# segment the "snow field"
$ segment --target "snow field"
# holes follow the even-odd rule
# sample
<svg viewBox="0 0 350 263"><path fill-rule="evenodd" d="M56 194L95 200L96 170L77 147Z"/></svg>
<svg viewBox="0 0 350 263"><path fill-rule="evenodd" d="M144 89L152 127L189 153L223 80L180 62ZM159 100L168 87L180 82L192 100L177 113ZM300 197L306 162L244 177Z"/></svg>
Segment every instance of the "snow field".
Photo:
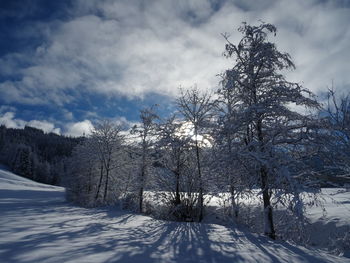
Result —
<svg viewBox="0 0 350 263"><path fill-rule="evenodd" d="M0 170L0 262L140 262L283 262L349 262L348 258L335 256L316 250L290 244L286 242L274 242L262 236L256 235L246 231L215 224L181 223L156 220L149 217L120 211L115 208L95 209L87 209L76 207L66 202L64 188L43 185L24 179L4 170Z"/></svg>

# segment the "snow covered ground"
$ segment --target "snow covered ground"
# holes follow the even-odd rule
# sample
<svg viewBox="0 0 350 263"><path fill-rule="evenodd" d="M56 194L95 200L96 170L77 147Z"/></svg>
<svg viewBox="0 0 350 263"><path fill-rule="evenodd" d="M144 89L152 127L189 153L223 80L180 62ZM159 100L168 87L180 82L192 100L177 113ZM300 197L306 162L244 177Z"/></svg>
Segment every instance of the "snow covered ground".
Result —
<svg viewBox="0 0 350 263"><path fill-rule="evenodd" d="M310 246L328 251L348 257L350 263L350 189L340 188L323 188L320 194L316 196L319 204L311 206L306 206L306 211L305 216L309 224L304 225L303 233L306 243ZM239 202L240 208L240 216L239 220L241 224L245 224L251 231L259 233L263 232L262 211L261 207L262 205L261 195L258 194L258 190L256 190L254 195L247 197L240 198ZM221 197L215 196L210 198L209 204L214 210L215 214L221 215L220 210L223 207L222 200L229 200L229 194L222 194ZM284 227L284 224L289 222L290 219L284 214L285 208L279 211L274 210L276 217L282 218L281 222L275 221L276 225L281 224L278 228ZM225 224L230 218L224 217L228 215L223 215L217 220L211 218L206 222L216 222L220 224ZM312 198L305 195L305 201L309 202L314 201ZM297 239L296 236L288 236L288 239ZM225 205L230 207L229 202Z"/></svg>
<svg viewBox="0 0 350 263"><path fill-rule="evenodd" d="M284 242L274 242L262 236L252 234L248 232L214 224L182 223L159 221L146 216L128 213L111 208L107 209L86 209L73 206L65 201L63 188L44 185L27 180L1 169L0 174L0 262L140 262L248 262L350 262L349 258L333 256L316 250L311 250Z"/></svg>

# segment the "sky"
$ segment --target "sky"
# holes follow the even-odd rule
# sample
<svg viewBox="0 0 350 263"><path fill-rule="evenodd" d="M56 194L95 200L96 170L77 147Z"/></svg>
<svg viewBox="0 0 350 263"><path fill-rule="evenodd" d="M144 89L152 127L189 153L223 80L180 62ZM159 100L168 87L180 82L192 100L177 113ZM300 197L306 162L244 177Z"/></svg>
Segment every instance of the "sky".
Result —
<svg viewBox="0 0 350 263"><path fill-rule="evenodd" d="M110 119L126 126L137 123L140 109L157 103L160 114L166 115L174 110L173 101L179 93L179 87L188 88L194 85L203 90L214 90L218 88L220 79L218 75L233 65L234 61L222 57L225 41L221 33L230 33L230 42L237 43L242 36L237 30L243 21L257 25L262 21L274 24L278 31L276 37L270 37L279 50L290 54L296 66L296 70L286 73L288 80L299 83L314 92L320 99L333 84L339 94L350 92L350 0L213 0L131 0L125 1L113 0L0 0L0 123L13 128L21 128L27 125L64 135L77 136L88 133L96 122L103 119Z"/></svg>

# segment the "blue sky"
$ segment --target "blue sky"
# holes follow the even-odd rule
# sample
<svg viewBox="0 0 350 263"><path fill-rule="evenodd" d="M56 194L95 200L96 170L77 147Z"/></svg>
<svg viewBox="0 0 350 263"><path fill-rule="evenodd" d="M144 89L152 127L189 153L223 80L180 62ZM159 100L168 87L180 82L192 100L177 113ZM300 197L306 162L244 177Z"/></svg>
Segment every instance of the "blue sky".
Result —
<svg viewBox="0 0 350 263"><path fill-rule="evenodd" d="M38 0L1 0L0 6L0 123L10 127L21 127L28 125L63 134L80 135L100 119L108 118L124 124L137 123L139 109L157 103L163 115L173 110L171 103L178 94L178 86L189 87L195 84L201 89L216 89L219 81L217 74L230 67L232 62L222 57L225 43L220 33L230 32L232 42L237 42L241 37L236 30L242 21L255 24L260 20L275 24L278 29L277 37L273 39L280 50L290 53L297 67L294 72L286 72L289 80L298 82L320 96L333 83L340 92L350 91L350 3L345 0L298 0L294 1L282 0L201 0L179 1L131 0L127 1L97 0L62 0L58 1Z"/></svg>

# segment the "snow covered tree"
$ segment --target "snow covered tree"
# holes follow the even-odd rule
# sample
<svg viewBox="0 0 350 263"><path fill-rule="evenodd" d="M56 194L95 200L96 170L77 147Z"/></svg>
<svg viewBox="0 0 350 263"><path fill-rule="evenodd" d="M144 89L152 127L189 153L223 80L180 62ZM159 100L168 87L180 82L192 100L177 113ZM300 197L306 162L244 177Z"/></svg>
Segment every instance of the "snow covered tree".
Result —
<svg viewBox="0 0 350 263"><path fill-rule="evenodd" d="M237 101L236 95L231 87L232 83L223 81L222 86L217 92L216 104L217 108L217 128L213 129L212 136L214 139L213 147L212 148L215 161L212 163L214 164L212 168L215 172L217 178L216 183L217 187L221 190L224 189L230 193L231 214L237 218L238 216L238 198L241 193L247 189L247 182L243 183L243 178L249 178L246 174L246 170L238 160L236 150L240 142L234 125L237 115L235 108Z"/></svg>
<svg viewBox="0 0 350 263"><path fill-rule="evenodd" d="M268 40L269 33L276 35L276 27L271 24L262 23L256 27L243 23L239 30L244 35L238 44L231 43L227 34L223 35L227 42L225 49L225 57L234 59L234 66L224 72L222 84L224 88L233 93L231 106L235 116L232 120L229 128L231 134L236 134L240 141L239 155L242 161L254 165L255 172L254 176L256 184L260 185L263 199L264 213L264 231L266 235L274 239L276 235L273 220L273 207L271 200L274 189L280 189L292 184L293 178L286 162L294 158L288 151L295 148L307 139L307 134L313 122L311 117L296 110L292 105L302 106L308 108L314 108L320 106L309 91L296 83L288 82L282 74L282 70L295 69L289 54L278 51L275 44ZM296 190L291 186L288 191Z"/></svg>
<svg viewBox="0 0 350 263"><path fill-rule="evenodd" d="M121 127L112 123L109 121L103 121L102 123L98 124L92 132L89 142L92 144L90 148L95 150L99 160L100 164L100 177L97 189L96 196L96 200L98 199L101 189L101 185L104 179L105 186L104 187L103 202L107 201L108 190L111 171L116 169L120 167L120 163L117 157L120 157L120 153L124 139L121 133Z"/></svg>
<svg viewBox="0 0 350 263"><path fill-rule="evenodd" d="M204 197L203 172L201 160L201 143L209 132L208 131L209 124L213 116L214 105L211 99L211 95L208 93L201 93L196 86L193 88L185 91L181 89L181 95L177 100L177 104L179 112L183 115L184 121L188 123L193 131L193 135L194 147L196 159L196 168L198 176L199 187L198 198L198 205L199 211L198 220L202 221L203 217L204 201Z"/></svg>
<svg viewBox="0 0 350 263"><path fill-rule="evenodd" d="M183 221L193 221L197 217L195 204L197 200L196 191L198 191L197 176L192 175L195 168L194 161L192 137L189 133L188 128L184 122L178 119L174 115L157 125L157 139L155 145L158 157L156 162L155 177L156 185L159 191L156 196L163 201L167 208L162 212L166 213L162 217Z"/></svg>
<svg viewBox="0 0 350 263"><path fill-rule="evenodd" d="M181 122L177 122L175 116L173 116L167 120L163 123L158 126L158 139L156 145L157 149L162 151L162 156L159 161L161 165L175 175L175 192L173 201L175 206L181 204L180 195L180 179L183 167L186 161L185 154L188 149L188 136L181 134Z"/></svg>
<svg viewBox="0 0 350 263"><path fill-rule="evenodd" d="M74 151L71 160L70 170L72 177L67 188L68 198L73 201L85 206L95 206L112 202L116 202L120 193L116 190L121 188L116 185L119 181L118 178L123 176L123 168L126 162L124 158L125 156L123 147L124 141L124 137L121 133L121 127L108 121L103 121L96 126L92 132L91 136L86 138Z"/></svg>
<svg viewBox="0 0 350 263"><path fill-rule="evenodd" d="M99 171L100 171L99 161L97 157L95 149L91 148L91 144L88 142L89 138L85 138L83 142L75 147L71 157L68 162L68 170L69 178L68 175L65 182L66 190L66 198L71 201L85 207L94 207L98 205L95 197L97 189Z"/></svg>
<svg viewBox="0 0 350 263"><path fill-rule="evenodd" d="M327 151L323 156L327 161L330 172L335 173L338 175L349 176L350 172L350 93L339 96L338 97L333 87L328 91L328 101L326 109L323 111L326 113L324 117L325 125L327 128L327 133L323 135L324 141L324 145L326 145Z"/></svg>
<svg viewBox="0 0 350 263"><path fill-rule="evenodd" d="M149 170L150 170L152 162L152 158L151 153L154 142L155 130L155 122L158 118L158 117L154 110L154 106L149 108L146 108L140 111L140 124L133 127L131 131L131 135L136 135L135 141L136 140L138 145L135 147L140 151L137 151L138 159L139 172L137 180L138 188L138 210L142 213L143 209L144 191L146 184Z"/></svg>

